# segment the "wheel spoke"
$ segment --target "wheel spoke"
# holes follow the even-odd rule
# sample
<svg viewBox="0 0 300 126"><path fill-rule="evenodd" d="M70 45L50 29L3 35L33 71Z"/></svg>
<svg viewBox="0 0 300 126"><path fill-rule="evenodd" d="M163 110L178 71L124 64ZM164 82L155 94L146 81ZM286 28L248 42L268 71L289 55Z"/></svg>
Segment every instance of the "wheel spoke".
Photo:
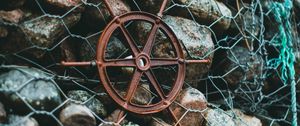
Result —
<svg viewBox="0 0 300 126"><path fill-rule="evenodd" d="M105 61L103 65L108 66L113 66L128 67L135 67L136 65L134 59L117 59L113 60L109 60Z"/></svg>
<svg viewBox="0 0 300 126"><path fill-rule="evenodd" d="M172 58L173 59L167 58L154 58L152 59L151 60L151 67L163 66L167 66L176 65L178 64L178 59Z"/></svg>
<svg viewBox="0 0 300 126"><path fill-rule="evenodd" d="M159 25L155 24L154 24L152 28L150 33L149 34L148 38L144 47L143 52L147 54L150 54L153 46L154 45L157 31L158 31Z"/></svg>
<svg viewBox="0 0 300 126"><path fill-rule="evenodd" d="M136 69L134 73L131 81L127 90L127 93L125 97L126 101L129 102L131 101L131 99L133 96L139 83L141 79L141 77L143 73L143 72L140 71Z"/></svg>
<svg viewBox="0 0 300 126"><path fill-rule="evenodd" d="M168 110L172 117L176 125L177 126L181 126L181 123L180 125L179 121L174 113L170 107L168 107Z"/></svg>
<svg viewBox="0 0 300 126"><path fill-rule="evenodd" d="M125 27L123 23L120 27L122 32L123 32L124 35L128 43L128 44L132 51L134 56L137 56L140 51L135 42L134 41L134 40L128 31Z"/></svg>
<svg viewBox="0 0 300 126"><path fill-rule="evenodd" d="M149 70L146 72L145 73L151 83L154 87L156 91L163 101L165 98L165 96L163 90L159 84L155 76L151 70Z"/></svg>

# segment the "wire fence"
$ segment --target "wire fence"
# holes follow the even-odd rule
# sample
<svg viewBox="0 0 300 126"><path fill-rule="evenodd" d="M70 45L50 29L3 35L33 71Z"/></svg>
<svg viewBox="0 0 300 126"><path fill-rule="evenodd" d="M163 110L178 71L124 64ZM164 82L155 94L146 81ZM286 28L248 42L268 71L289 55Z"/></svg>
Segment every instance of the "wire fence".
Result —
<svg viewBox="0 0 300 126"><path fill-rule="evenodd" d="M66 3L58 3L47 0L21 0L13 3L13 8L8 3L0 5L0 64L0 85L1 101L4 105L8 115L20 115L35 119L39 125L60 125L69 124L63 118L61 113L72 103L82 104L91 110L92 117L88 119L91 125L150 125L156 125L167 123L174 125L181 123L183 125L193 125L190 119L199 120L197 125L253 125L253 123L241 116L237 110L259 119L263 125L292 125L291 97L292 95L290 81L284 77L283 65L276 61L281 54L282 46L277 42L281 32L275 19L273 10L277 8L269 6L271 3L282 2L273 0L235 0L218 1L214 0L170 0L162 18L174 31L182 45L187 59L209 59L213 62L209 64L195 64L187 65L186 78L184 82L183 91L188 90L192 88L204 94L207 103L201 102L195 106L186 104L181 100L177 100L171 105L171 109L179 111L177 117L179 122L171 122L166 111L145 116L141 116L126 111L120 122L116 122L117 117L114 113L121 109L105 92L101 84L96 66L84 67L65 67L61 65L61 61L92 61L96 57L98 40L104 29L112 19L102 0L62 0ZM299 106L300 60L300 41L298 32L300 28L300 18L297 14L300 10L299 2L294 1L290 19L291 27L290 31L292 36L292 44L287 47L293 50L295 57L295 78L298 100L296 113L300 112ZM133 11L141 11L157 14L162 0L112 0L110 3L118 15ZM109 59L122 59L130 57L132 53L124 43L124 36L120 35L120 30L116 30L109 42L105 55ZM108 68L108 74L113 86L121 97L125 96L124 90L131 79L133 68L128 67ZM159 101L158 92L153 91L153 87L146 86L150 79L142 75L138 92L134 95L133 102L140 104L147 104ZM163 90L167 93L171 90L179 67L173 66L152 68L157 79L162 85ZM153 57L163 58L176 57L163 32L158 32L156 38L156 42L151 53ZM127 22L126 27L137 43L139 47L145 46L142 42L150 29L148 23L138 22ZM34 99L40 99L44 103L36 103ZM234 120L224 122L220 118ZM23 118L19 123L24 123L27 118ZM10 117L3 122L10 123ZM31 92L35 92L34 97ZM47 96L50 100L45 100ZM204 108L200 106L206 104Z"/></svg>

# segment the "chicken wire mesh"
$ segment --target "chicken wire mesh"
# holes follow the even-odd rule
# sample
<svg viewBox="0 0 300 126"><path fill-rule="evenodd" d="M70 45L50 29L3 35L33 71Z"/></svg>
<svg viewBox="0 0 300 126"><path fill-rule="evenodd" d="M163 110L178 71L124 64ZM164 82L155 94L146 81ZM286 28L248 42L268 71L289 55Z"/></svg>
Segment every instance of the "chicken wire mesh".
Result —
<svg viewBox="0 0 300 126"><path fill-rule="evenodd" d="M291 38L292 43L285 48L279 41L283 38L280 27L281 23L276 21L276 10L281 7L270 6L274 3L283 3L287 1L255 0L228 0L224 1L208 0L169 0L162 19L174 31L184 50L186 59L210 59L212 64L189 64L186 68L186 75L183 89L174 103L170 106L178 120L173 122L168 111L143 116L127 112L120 114L123 110L111 100L104 90L99 79L96 66L84 67L65 67L61 65L61 61L91 61L96 56L98 40L104 29L112 19L102 0L30 0L8 1L0 1L0 46L0 59L1 66L0 85L1 101L4 105L5 110L0 109L3 114L0 113L0 125L7 125L103 125L214 125L292 125L291 96L293 95L290 90L292 82L282 69L285 68L280 55L283 49L292 49L295 59L295 81L297 89L296 93L299 94L300 45L298 32L300 28L299 18L300 2L294 1L290 16L284 23L290 22L290 28L283 26L287 36ZM158 12L162 0L110 0L114 12L118 15L133 11L143 11L154 14ZM117 29L109 41L105 56L109 59L120 59L129 58L132 54L124 42L124 38ZM109 68L108 73L119 95L123 96L128 82L131 79L133 68L128 67ZM143 76L132 102L143 104L155 103L159 100L156 92L148 84L150 80ZM158 58L173 57L176 53L169 44L168 38L161 30L157 35L151 55ZM170 91L178 68L174 66L152 68L157 79L165 92ZM144 22L126 22L126 27L139 47L144 46L143 41L152 26ZM296 113L299 113L299 103L296 103Z"/></svg>

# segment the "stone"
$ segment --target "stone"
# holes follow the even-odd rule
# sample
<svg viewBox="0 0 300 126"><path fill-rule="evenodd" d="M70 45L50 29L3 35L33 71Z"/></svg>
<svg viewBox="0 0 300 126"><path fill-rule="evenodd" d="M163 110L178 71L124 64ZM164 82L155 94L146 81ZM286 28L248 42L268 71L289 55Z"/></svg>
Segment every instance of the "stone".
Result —
<svg viewBox="0 0 300 126"><path fill-rule="evenodd" d="M217 32L220 32L228 29L230 25L231 21L230 17L232 17L232 13L228 7L224 4L221 2L213 0L175 0L175 3L179 4L181 6L175 6L172 10L168 11L173 15L187 18L192 19L194 18L198 23L206 25L213 25L213 30ZM217 24L213 24L214 23L215 23Z"/></svg>
<svg viewBox="0 0 300 126"><path fill-rule="evenodd" d="M160 118L152 117L152 119L150 125L151 126L171 126L171 125L167 123Z"/></svg>
<svg viewBox="0 0 300 126"><path fill-rule="evenodd" d="M100 126L116 126L114 124L118 121L118 117L119 115L122 111L118 109L117 109L111 113L108 117L104 119L106 122L101 123ZM118 124L123 125L129 122L128 121L126 118L124 119Z"/></svg>
<svg viewBox="0 0 300 126"><path fill-rule="evenodd" d="M59 118L61 122L64 126L95 126L96 124L96 120L94 116L88 108L82 105L72 104L68 106L61 111L60 114Z"/></svg>
<svg viewBox="0 0 300 126"><path fill-rule="evenodd" d="M84 105L97 115L103 117L104 117L108 114L107 113L105 106L101 103L103 102L99 101L96 97L90 98L93 96L91 95L87 92L82 90L72 90L74 91L69 91L67 95L70 99L75 100L77 100L73 102L79 104L83 104L84 102Z"/></svg>
<svg viewBox="0 0 300 126"><path fill-rule="evenodd" d="M230 28L229 26L228 33L234 36L241 33L241 31L244 32L243 34L249 37L253 36L257 36L259 34L260 30L260 24L259 17L255 15L256 14L250 11L252 10L245 10L240 13L239 14L234 20L235 21L231 21ZM249 4L248 6L250 6Z"/></svg>
<svg viewBox="0 0 300 126"><path fill-rule="evenodd" d="M204 113L205 122L203 126L236 126L235 123L230 116L223 111L224 110L218 109L214 109L208 108L210 109L207 109Z"/></svg>
<svg viewBox="0 0 300 126"><path fill-rule="evenodd" d="M82 3L81 0L45 0L46 3L55 7L66 10L69 10L74 7L78 6Z"/></svg>
<svg viewBox="0 0 300 126"><path fill-rule="evenodd" d="M156 15L158 12L159 14L159 11L161 7L162 3L165 0L137 0L139 1L135 1L141 10L144 11L149 12ZM167 5L165 9L166 9L170 6L171 2L172 1L168 0L167 3ZM130 1L132 0L127 0Z"/></svg>
<svg viewBox="0 0 300 126"><path fill-rule="evenodd" d="M265 118L268 117L273 117L269 115L269 113L265 110L262 111L259 111L255 113L255 116L259 119L261 120L263 126L282 126L277 122L279 121L274 121L273 118Z"/></svg>
<svg viewBox="0 0 300 126"><path fill-rule="evenodd" d="M124 119L118 124L117 123L118 119L117 121L119 115L121 111L122 110L116 109L118 110L113 111L108 117L103 120L107 121L102 123L98 126L118 126L116 125L125 126L139 126L139 125L133 122L127 120L126 118Z"/></svg>
<svg viewBox="0 0 300 126"><path fill-rule="evenodd" d="M9 119L8 124L4 124L0 126L39 126L38 122L33 118L31 117L26 117L15 115L9 115L8 118Z"/></svg>
<svg viewBox="0 0 300 126"><path fill-rule="evenodd" d="M75 54L76 50L76 46L73 45L75 44L71 42L73 41L67 41L63 42L61 45L60 43L61 54L64 60L64 61L73 62L77 61L77 58Z"/></svg>
<svg viewBox="0 0 300 126"><path fill-rule="evenodd" d="M30 52L35 56L35 57L40 58L45 54L45 50L40 50L43 49L47 49L51 48L56 41L66 32L66 29L61 19L44 16L39 18L35 20L24 22L21 26L21 30L25 35L32 45L37 47L41 49L38 49ZM80 20L81 14L77 13L72 13L68 15L63 19L66 26L69 29L73 26Z"/></svg>
<svg viewBox="0 0 300 126"><path fill-rule="evenodd" d="M152 99L152 95L150 91L150 87L149 84L145 83L140 83L137 88L135 93L134 94L131 102L138 105L145 105L149 104ZM126 93L126 89L125 91L121 91L121 95L124 96L125 96L127 92Z"/></svg>
<svg viewBox="0 0 300 126"><path fill-rule="evenodd" d="M2 123L6 121L6 117L7 115L3 104L0 102L0 123Z"/></svg>
<svg viewBox="0 0 300 126"><path fill-rule="evenodd" d="M16 24L20 22L24 17L24 12L22 10L18 9L10 11L6 11L0 10L0 21L2 20L9 23L16 23Z"/></svg>
<svg viewBox="0 0 300 126"><path fill-rule="evenodd" d="M98 34L97 36L94 36L89 39L88 40L88 41L83 42L80 48L80 59L83 61L88 61L95 60L96 56L96 51L99 38ZM119 39L113 36L110 39L110 41L108 43L105 55L106 59L117 59L122 53L126 51L127 48L125 47Z"/></svg>
<svg viewBox="0 0 300 126"><path fill-rule="evenodd" d="M241 110L237 109L231 109L233 110L229 110L225 111L232 117L233 117L233 121L234 121L236 126L262 126L262 124L261 120L257 118L254 116L245 115L242 111L241 113Z"/></svg>
<svg viewBox="0 0 300 126"><path fill-rule="evenodd" d="M224 70L224 75L227 74L224 78L230 87L231 88L237 88L240 84L245 83L249 84L250 82L254 82L259 76L262 72L262 66L263 61L262 57L256 54L252 54L250 50L243 47L236 46L229 50L227 51L227 55L226 62L222 65ZM253 86L253 88L257 87L258 85L252 85L251 87Z"/></svg>
<svg viewBox="0 0 300 126"><path fill-rule="evenodd" d="M100 1L94 0L89 1L96 4L98 4L100 5L96 7L94 6L87 6L83 14L83 18L89 27L93 29L96 28L102 28L106 26L107 24L111 19L112 18L107 8L103 2L101 3L98 2ZM130 12L130 7L122 0L108 0L109 4L112 8L114 15L118 16L125 13ZM99 30L101 29L96 29Z"/></svg>
<svg viewBox="0 0 300 126"><path fill-rule="evenodd" d="M16 111L22 113L27 110L24 100L35 109L40 110L50 111L62 103L60 92L56 86L50 75L38 69L26 67L16 66L5 68L0 68L1 71L7 71L0 75L0 94L2 98L6 100L6 104L11 107ZM16 94L15 95L15 91L19 93L20 97Z"/></svg>
<svg viewBox="0 0 300 126"><path fill-rule="evenodd" d="M122 125L123 126L139 126L139 125L132 122L129 122Z"/></svg>
<svg viewBox="0 0 300 126"><path fill-rule="evenodd" d="M30 47L30 44L25 42L24 43L24 38L25 38L24 34L20 32L20 30L16 28L13 28L5 26L3 28L7 30L7 36L3 38L1 38L0 47L0 53L3 54L11 54L19 52L19 51L24 49ZM16 64L18 63L13 63ZM3 34L5 34L4 32Z"/></svg>
<svg viewBox="0 0 300 126"><path fill-rule="evenodd" d="M177 37L180 43L182 43L182 47L184 51L185 58L191 60L204 58L212 61L213 57L214 44L213 43L210 30L202 26L191 20L179 17L169 16L170 15L165 15L162 20L171 28ZM158 58L170 58L175 57L175 53L167 37L160 31L156 36L155 43L158 43L152 48L153 57ZM186 71L185 82L196 88L197 84L202 76L210 70L211 62L206 64L187 64ZM144 45L148 34L147 33L151 28L151 24L146 23L142 22L137 22L129 28L135 29L131 36L135 36L137 41ZM167 72L163 72L163 75L156 75L159 76L166 76L165 73ZM161 71L157 74L162 73Z"/></svg>
<svg viewBox="0 0 300 126"><path fill-rule="evenodd" d="M4 23L0 25L0 26L3 31L3 33L1 29L0 34L4 37L2 38L0 37L1 38L0 47L0 53L3 54L10 54L15 53L30 47L31 46L30 42L25 42L26 38L26 37L22 31L21 31L19 26L24 22L24 20L36 18L37 14L33 13L30 11L26 9L21 9L23 10L17 9L16 10L8 11L2 11L2 15L0 17L0 22ZM16 63L10 63L13 64L18 64Z"/></svg>
<svg viewBox="0 0 300 126"><path fill-rule="evenodd" d="M180 105L174 103L171 105L171 109L176 117L179 119L183 116L184 116L180 122L181 125L186 126L201 126L204 120L202 112L207 109L207 101L204 95L198 90L194 88L187 88L183 90L182 90L176 100ZM186 115L185 113L187 110L187 109L192 111L188 111Z"/></svg>

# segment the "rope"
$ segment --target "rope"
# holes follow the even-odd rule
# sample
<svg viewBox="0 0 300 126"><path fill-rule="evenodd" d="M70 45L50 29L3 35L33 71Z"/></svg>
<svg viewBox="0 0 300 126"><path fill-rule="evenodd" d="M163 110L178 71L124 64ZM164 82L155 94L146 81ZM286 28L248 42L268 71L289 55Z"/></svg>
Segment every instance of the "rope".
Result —
<svg viewBox="0 0 300 126"><path fill-rule="evenodd" d="M281 77L284 83L286 84L291 83L291 110L293 115L292 122L292 126L297 126L297 119L296 92L295 71L294 66L295 60L295 56L293 51L292 32L291 21L292 1L290 0L286 0L282 3L278 2L272 2L270 6L272 10L271 14L274 14L275 20L278 24L279 34L276 39L275 42L280 45L280 53L278 58L269 60L272 61L269 63L276 63L271 66L276 66L277 68L280 64L281 66Z"/></svg>

